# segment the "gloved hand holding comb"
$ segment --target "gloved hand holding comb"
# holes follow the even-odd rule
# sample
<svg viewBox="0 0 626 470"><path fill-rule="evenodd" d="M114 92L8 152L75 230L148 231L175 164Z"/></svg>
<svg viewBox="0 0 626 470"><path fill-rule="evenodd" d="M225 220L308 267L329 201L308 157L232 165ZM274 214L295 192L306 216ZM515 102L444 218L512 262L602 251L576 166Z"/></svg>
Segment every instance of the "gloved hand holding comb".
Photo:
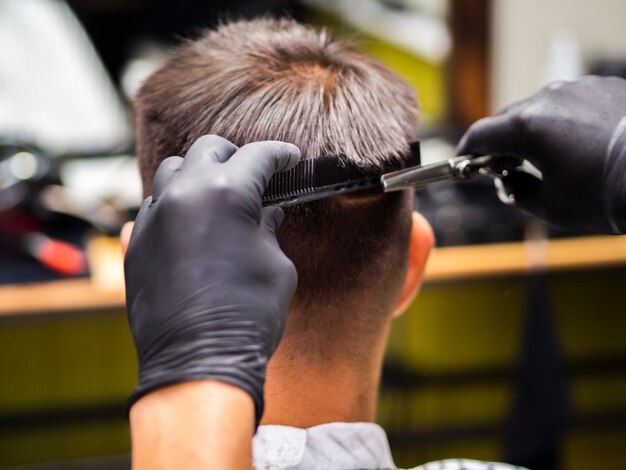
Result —
<svg viewBox="0 0 626 470"><path fill-rule="evenodd" d="M139 382L130 401L131 405L144 395L158 388L177 383L205 379L226 382L247 391L255 401L257 425L263 410L263 388L267 361L280 341L297 280L295 268L278 246L275 233L282 220L282 209L275 207L262 208L261 199L268 181L275 172L291 167L299 161L299 151L294 145L277 142L259 142L239 148L219 136L205 136L195 142L184 158L170 157L162 162L155 177L152 196L145 200L138 215L125 259L127 306L129 321L139 360Z"/></svg>

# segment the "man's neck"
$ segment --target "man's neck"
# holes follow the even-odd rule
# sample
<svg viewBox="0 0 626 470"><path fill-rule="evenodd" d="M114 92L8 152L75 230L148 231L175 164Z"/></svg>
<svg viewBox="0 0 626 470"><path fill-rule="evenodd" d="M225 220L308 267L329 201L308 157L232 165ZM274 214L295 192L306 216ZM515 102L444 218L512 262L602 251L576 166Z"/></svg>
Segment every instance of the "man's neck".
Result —
<svg viewBox="0 0 626 470"><path fill-rule="evenodd" d="M367 351L353 351L353 357L345 358L340 356L317 360L310 357L298 355L297 350L287 336L283 341L269 363L265 388L265 411L261 424L277 424L305 428L332 422L372 422L375 418L377 397L383 356L387 333L386 328L375 345L367 344Z"/></svg>

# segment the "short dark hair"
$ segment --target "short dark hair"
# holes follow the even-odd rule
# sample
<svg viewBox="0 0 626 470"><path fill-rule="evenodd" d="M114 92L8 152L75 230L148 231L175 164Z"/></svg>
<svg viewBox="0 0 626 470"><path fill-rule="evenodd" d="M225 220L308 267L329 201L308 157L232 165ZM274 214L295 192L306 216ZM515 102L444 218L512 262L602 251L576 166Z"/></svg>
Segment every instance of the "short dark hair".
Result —
<svg viewBox="0 0 626 470"><path fill-rule="evenodd" d="M417 100L409 85L376 60L331 37L327 31L314 29L286 19L258 19L224 24L195 40L184 43L164 66L144 82L135 102L137 153L145 193L149 195L156 168L163 159L172 155L183 155L197 138L205 134L217 134L239 145L261 140L284 140L300 147L303 159L338 154L363 167L376 167L389 160L401 158L415 134L417 123ZM299 283L294 303L297 315L290 315L288 331L303 331L314 337L318 331L324 338L356 336L379 329L381 314L390 310L404 279L410 231L411 196L405 192L387 195L369 193L328 199L286 209L284 222L279 231L279 243L298 269Z"/></svg>

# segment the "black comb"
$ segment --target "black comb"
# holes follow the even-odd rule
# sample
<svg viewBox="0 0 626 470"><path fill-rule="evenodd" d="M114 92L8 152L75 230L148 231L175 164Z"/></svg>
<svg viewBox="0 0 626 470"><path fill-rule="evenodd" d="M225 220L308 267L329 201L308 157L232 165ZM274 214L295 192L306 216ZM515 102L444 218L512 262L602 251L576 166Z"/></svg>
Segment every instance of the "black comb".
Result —
<svg viewBox="0 0 626 470"><path fill-rule="evenodd" d="M401 161L386 164L378 170L364 170L352 164L342 162L339 156L325 156L304 160L291 169L277 173L271 179L263 196L263 206L275 205L285 207L346 193L376 188L382 188L381 176L386 173L420 165L421 161L419 141L409 143L410 153Z"/></svg>

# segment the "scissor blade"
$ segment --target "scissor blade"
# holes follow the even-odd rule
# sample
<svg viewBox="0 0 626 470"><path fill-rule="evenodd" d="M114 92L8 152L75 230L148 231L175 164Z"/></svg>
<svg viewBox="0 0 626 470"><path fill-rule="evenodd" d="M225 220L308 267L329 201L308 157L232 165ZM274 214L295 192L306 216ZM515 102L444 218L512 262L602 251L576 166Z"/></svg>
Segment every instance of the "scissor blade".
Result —
<svg viewBox="0 0 626 470"><path fill-rule="evenodd" d="M436 182L458 179L460 175L458 167L459 163L468 159L467 155L453 158L415 168L411 168L385 174L381 177L381 181L384 191L388 192L406 189L411 189L420 188Z"/></svg>

